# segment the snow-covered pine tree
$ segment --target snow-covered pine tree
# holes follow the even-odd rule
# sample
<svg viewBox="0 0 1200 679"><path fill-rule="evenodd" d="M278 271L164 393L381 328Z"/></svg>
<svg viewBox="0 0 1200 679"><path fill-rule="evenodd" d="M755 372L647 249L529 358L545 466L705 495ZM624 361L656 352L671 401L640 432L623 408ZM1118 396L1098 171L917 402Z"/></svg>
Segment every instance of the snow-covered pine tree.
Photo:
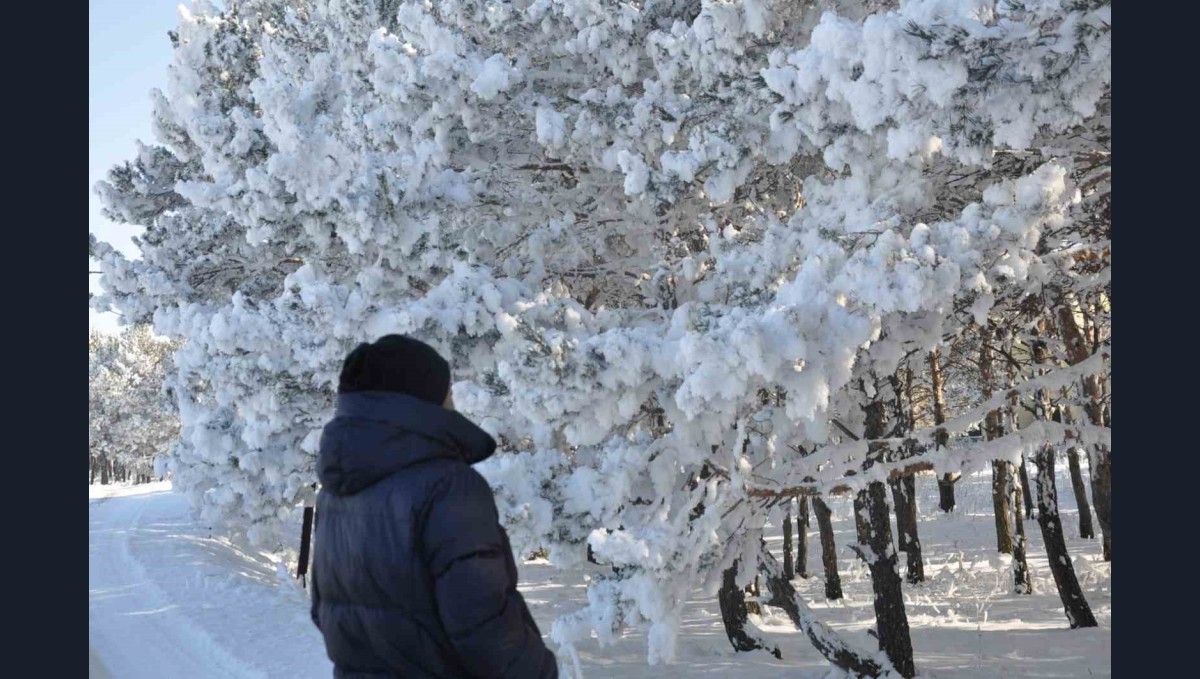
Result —
<svg viewBox="0 0 1200 679"><path fill-rule="evenodd" d="M618 571L589 583L588 607L555 623L551 634L567 653L593 634L606 643L625 624L647 628L649 662L670 661L683 603L699 584L714 593L735 561L739 588L764 569L771 595L833 662L860 671L881 671L812 618L761 549L762 529L781 500L846 487L875 507L874 485L920 460L939 474L962 472L1087 430L1043 425L990 447L951 449L926 444L977 423L984 415L971 409L939 427L909 431L913 444L865 439L864 407L884 397L866 377L894 375L908 356L923 356L1060 276L1076 290L1075 263L1100 244L1063 237L1082 196L1074 155L1051 144L1099 117L1110 76L1108 3L1087 1L912 0L904 3L654 0L639 4L589 0L386 2L231 0L221 10L200 3L181 17L169 84L155 111L159 144L99 189L112 214L147 228L140 261L98 247L108 295L97 302L187 341L176 360L183 433L171 469L211 519L277 548L312 492L315 434L328 416L338 362L352 343L390 332L414 333L440 346L454 361L456 404L500 438L505 451L485 466L518 552L546 547L553 563L568 569L592 554ZM1019 393L1105 371L1102 354L1014 386ZM901 625L882 624L879 633L894 669L910 676L915 666Z"/></svg>
<svg viewBox="0 0 1200 679"><path fill-rule="evenodd" d="M93 331L89 335L89 455L91 466L90 481L95 482L98 473L102 484L112 480L144 482L155 476L155 458L168 452L178 436L179 421L174 402L165 388L167 376L171 370L171 356L176 347L174 343L155 336L147 325L128 327L117 336Z"/></svg>

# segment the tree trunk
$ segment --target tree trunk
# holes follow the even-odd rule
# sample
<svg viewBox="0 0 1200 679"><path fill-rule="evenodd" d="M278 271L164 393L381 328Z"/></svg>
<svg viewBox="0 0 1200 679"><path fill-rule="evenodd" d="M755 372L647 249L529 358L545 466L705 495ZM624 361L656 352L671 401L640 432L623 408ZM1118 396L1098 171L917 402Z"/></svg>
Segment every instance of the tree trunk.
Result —
<svg viewBox="0 0 1200 679"><path fill-rule="evenodd" d="M916 493L916 479L914 474L910 473L893 482L893 496L896 500L895 505L898 541L902 546L898 548L906 553L906 579L913 584L924 581L923 562L918 527L918 511ZM905 433L914 431L916 419L913 398L912 369L904 369L904 393L907 406L901 413L902 427L894 428L892 432L901 431ZM892 383L899 390L899 379L894 379Z"/></svg>
<svg viewBox="0 0 1200 679"><path fill-rule="evenodd" d="M821 497L814 497L812 501L813 511L817 520L822 551L822 558L825 577L825 592L827 599L834 600L843 598L839 574L837 568L837 550L831 523L831 511Z"/></svg>
<svg viewBox="0 0 1200 679"><path fill-rule="evenodd" d="M101 485L108 485L110 481L111 465L107 456L102 456L100 461L101 473Z"/></svg>
<svg viewBox="0 0 1200 679"><path fill-rule="evenodd" d="M1069 466L1073 490L1077 503L1079 515L1079 527L1080 537L1084 539L1095 539L1095 533L1093 528L1091 511L1088 499L1086 485L1082 477L1080 463L1078 446L1070 446L1067 452Z"/></svg>
<svg viewBox="0 0 1200 679"><path fill-rule="evenodd" d="M1043 445L1035 456L1036 475L1038 487L1038 521L1046 547L1050 567L1071 628L1096 627L1097 623L1084 597L1066 547L1062 526L1058 511L1054 474L1054 462L1055 452L1053 446Z"/></svg>
<svg viewBox="0 0 1200 679"><path fill-rule="evenodd" d="M997 541L997 550L1001 553L1011 554L1013 550L1012 529L1009 522L1011 510L1009 506L1010 491L1008 478L1009 466L1004 461L992 460L992 492ZM993 398L993 352L991 344L994 334L990 323L981 328L980 337L980 379L983 400L987 400ZM984 428L984 439L990 441L998 438L1004 434L1001 420L1001 412L998 408L987 413Z"/></svg>
<svg viewBox="0 0 1200 679"><path fill-rule="evenodd" d="M810 577L807 570L807 562L808 540L807 529L809 525L809 500L807 496L802 496L799 500L799 507L796 519L796 551L795 570L797 575L804 578Z"/></svg>
<svg viewBox="0 0 1200 679"><path fill-rule="evenodd" d="M303 510L301 540L297 568L297 576L306 587L306 578L309 567L312 532L314 515L315 511L314 507L306 506Z"/></svg>
<svg viewBox="0 0 1200 679"><path fill-rule="evenodd" d="M889 479L889 486L891 487L894 510L896 518L896 549L902 552L906 551L908 530L909 510L903 482L903 477Z"/></svg>
<svg viewBox="0 0 1200 679"><path fill-rule="evenodd" d="M1027 473L1026 456L1022 451L1018 469L1019 475L1022 501L1024 505L1024 517L1029 518L1033 517L1032 487ZM1006 411L1004 420L1011 431L1015 431L1019 428L1017 418L1018 409L1020 405L1019 397L1014 393L1009 399L1009 404ZM1010 363L1008 369L1008 386L1011 390L1016 384L1016 367ZM1014 473L1011 468L1008 473ZM1019 517L1019 511L1014 514Z"/></svg>
<svg viewBox="0 0 1200 679"><path fill-rule="evenodd" d="M910 632L903 600L900 577L898 573L896 552L893 548L887 493L883 482L873 481L857 493L854 503L858 555L867 563L871 576L874 595L874 608L877 622L876 629L880 645L898 674L908 679L915 675ZM887 403L877 396L865 406L865 438L872 441L887 436ZM870 452L876 451L887 443L868 443Z"/></svg>
<svg viewBox="0 0 1200 679"><path fill-rule="evenodd" d="M89 456L89 484L94 484L96 479L98 464L96 456Z"/></svg>
<svg viewBox="0 0 1200 679"><path fill-rule="evenodd" d="M874 592L874 605L879 643L898 674L909 679L915 675L914 661L908 622L902 596L901 581L896 568L897 555L893 549L885 487L882 482L875 481L868 484L867 489L858 492L854 503L859 552L870 570Z"/></svg>
<svg viewBox="0 0 1200 679"><path fill-rule="evenodd" d="M909 474L893 482L893 497L902 498L904 505L902 512L899 501L896 508L898 535L905 535L906 573L906 580L912 584L923 582L925 578L923 567L923 558L917 523L918 519L918 511L915 487L915 476Z"/></svg>
<svg viewBox="0 0 1200 679"><path fill-rule="evenodd" d="M1033 508L1031 492L1031 487L1027 471L1025 454L1022 452L1019 468L1020 487L1024 489L1021 495L1023 500L1026 517L1033 517Z"/></svg>
<svg viewBox="0 0 1200 679"><path fill-rule="evenodd" d="M783 559L784 576L790 581L796 576L793 568L792 519L790 511L785 514L783 522Z"/></svg>
<svg viewBox="0 0 1200 679"><path fill-rule="evenodd" d="M731 567L723 571L721 587L718 592L718 601L725 630L732 645L737 652L751 651L760 649L767 650L777 658L781 658L780 650L776 648L772 650L756 635L752 636L746 629L748 621L748 609L743 588L737 586L736 579L740 561L735 560Z"/></svg>
<svg viewBox="0 0 1200 679"><path fill-rule="evenodd" d="M1086 485L1082 477L1078 447L1072 445L1067 450L1068 464L1073 492L1077 502L1079 523L1079 531L1081 539L1094 539L1095 535L1092 523L1091 509L1088 500ZM1056 408L1054 412L1054 420L1058 422L1064 421L1068 424L1074 424L1075 420L1071 408ZM1064 387L1063 392L1064 397L1068 396L1068 390Z"/></svg>
<svg viewBox="0 0 1200 679"><path fill-rule="evenodd" d="M1071 628L1097 626L1096 621L1084 597L1066 547L1064 534L1058 509L1054 470L1055 452L1053 445L1045 444L1038 449L1034 457L1037 488L1038 521L1046 548L1050 567ZM1050 408L1048 393L1042 388L1035 393L1036 414L1039 420L1047 420ZM1031 344L1034 364L1041 366L1047 362L1048 354L1045 341L1038 339ZM1044 322L1039 325L1039 333L1044 332Z"/></svg>
<svg viewBox="0 0 1200 679"><path fill-rule="evenodd" d="M1024 518L1022 510L1022 497L1028 498L1027 488L1014 472L1010 469L1008 476L1011 485L1013 496L1012 505L1015 516L1014 524L1015 534L1013 549L1013 559L1014 593L1021 594L1032 594L1032 583L1026 557L1027 542L1024 527Z"/></svg>
<svg viewBox="0 0 1200 679"><path fill-rule="evenodd" d="M1091 445L1088 450L1093 500L1095 507L1097 521L1100 525L1105 561L1111 561L1111 453L1105 448ZM1058 309L1058 329L1066 347L1070 364L1075 365L1085 360L1099 348L1097 339L1090 349L1075 317L1074 310L1069 303L1062 303ZM1095 375L1089 375L1081 381L1081 392L1088 400L1086 410L1091 424L1095 426L1111 426L1101 401L1102 391L1099 378Z"/></svg>
<svg viewBox="0 0 1200 679"><path fill-rule="evenodd" d="M944 512L952 512L956 506L955 491L954 484L957 479L955 475L947 473L937 480L939 494L939 508Z"/></svg>
<svg viewBox="0 0 1200 679"><path fill-rule="evenodd" d="M767 584L770 597L769 604L785 611L795 626L805 634L820 653L834 665L856 677L868 677L873 679L882 675L883 669L869 654L860 652L852 647L830 628L819 621L796 592L791 582L783 578L779 564L765 548L761 558L762 567L767 574Z"/></svg>
<svg viewBox="0 0 1200 679"><path fill-rule="evenodd" d="M1012 511L1009 505L1009 499L1011 495L1008 490L1010 482L1008 477L1010 470L1007 462L997 460L992 462L992 482L993 500L998 552L1009 554L1013 554L1013 530L1010 520Z"/></svg>
<svg viewBox="0 0 1200 679"><path fill-rule="evenodd" d="M940 362L940 350L935 350L929 354L929 362L931 379L933 412L935 424L939 425L945 423L945 409L944 382ZM955 483L961 475L947 473L938 479L939 499L939 508L944 512L950 512L954 510L956 504L955 495ZM947 438L944 434L939 436L938 444L943 446L947 445Z"/></svg>
<svg viewBox="0 0 1200 679"><path fill-rule="evenodd" d="M1106 562L1111 561L1110 522L1111 496L1111 452L1107 447L1095 445L1088 448L1093 498L1095 502L1096 517L1101 529L1103 557Z"/></svg>

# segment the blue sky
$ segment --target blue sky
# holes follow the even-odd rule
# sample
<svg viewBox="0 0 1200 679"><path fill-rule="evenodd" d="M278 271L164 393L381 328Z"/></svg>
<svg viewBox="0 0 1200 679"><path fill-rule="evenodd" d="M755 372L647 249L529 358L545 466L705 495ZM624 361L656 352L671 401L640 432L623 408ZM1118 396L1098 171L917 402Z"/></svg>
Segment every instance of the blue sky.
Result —
<svg viewBox="0 0 1200 679"><path fill-rule="evenodd" d="M136 255L136 251L129 239L139 231L135 228L111 223L102 217L100 203L90 189L103 178L110 167L133 157L136 140L153 143L150 125L151 107L149 93L155 87L165 87L167 70L172 50L166 33L176 27L178 0L89 0L89 229L100 239L112 243L129 255ZM118 328L114 314L98 314L89 309L89 327L110 331ZM98 293L97 275L89 275L90 291Z"/></svg>

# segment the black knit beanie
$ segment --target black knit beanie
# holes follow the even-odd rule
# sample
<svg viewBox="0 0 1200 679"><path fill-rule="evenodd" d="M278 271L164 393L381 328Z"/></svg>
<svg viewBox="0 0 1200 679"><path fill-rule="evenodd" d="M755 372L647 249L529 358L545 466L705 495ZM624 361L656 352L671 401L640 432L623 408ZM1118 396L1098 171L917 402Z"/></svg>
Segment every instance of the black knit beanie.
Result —
<svg viewBox="0 0 1200 679"><path fill-rule="evenodd" d="M383 391L404 393L438 405L444 404L450 388L450 366L434 349L421 341L405 336L392 334L385 336L372 343L362 343L346 356L339 379L338 394L366 391Z"/></svg>

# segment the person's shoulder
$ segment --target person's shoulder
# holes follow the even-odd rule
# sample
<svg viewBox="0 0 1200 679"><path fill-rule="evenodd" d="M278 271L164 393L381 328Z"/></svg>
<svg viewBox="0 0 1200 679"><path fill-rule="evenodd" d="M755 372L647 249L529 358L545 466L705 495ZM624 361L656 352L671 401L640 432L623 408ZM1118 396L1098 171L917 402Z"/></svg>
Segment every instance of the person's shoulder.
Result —
<svg viewBox="0 0 1200 679"><path fill-rule="evenodd" d="M440 477L438 485L443 492L455 495L472 495L481 494L491 498L492 494L491 487L483 476L469 464L461 460L447 460L440 470Z"/></svg>
<svg viewBox="0 0 1200 679"><path fill-rule="evenodd" d="M379 483L386 494L398 494L410 497L424 497L427 501L440 499L447 496L456 497L483 495L492 498L491 488L484 477L463 460L450 458L440 458L406 469L399 470Z"/></svg>

